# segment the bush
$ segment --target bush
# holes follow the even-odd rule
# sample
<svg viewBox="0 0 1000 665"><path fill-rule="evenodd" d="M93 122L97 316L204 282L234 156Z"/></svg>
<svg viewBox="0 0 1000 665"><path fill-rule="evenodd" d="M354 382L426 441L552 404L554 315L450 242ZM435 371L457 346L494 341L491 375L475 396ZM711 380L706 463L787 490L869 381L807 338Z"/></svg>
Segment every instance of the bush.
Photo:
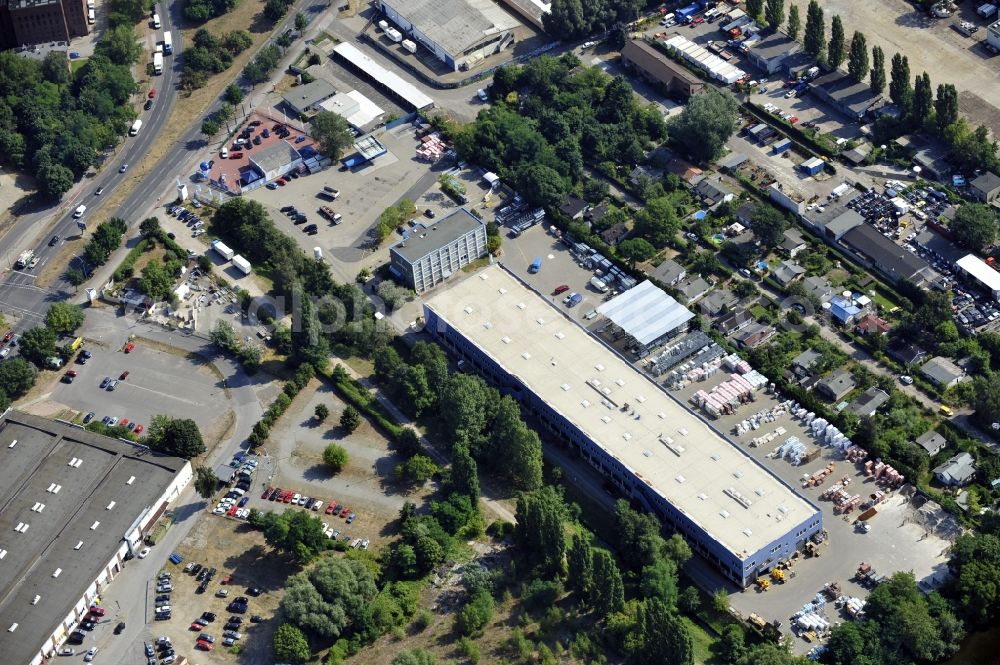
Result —
<svg viewBox="0 0 1000 665"><path fill-rule="evenodd" d="M415 614L412 626L417 632L421 632L431 625L433 622L433 615L431 611L426 609L421 609Z"/></svg>
<svg viewBox="0 0 1000 665"><path fill-rule="evenodd" d="M343 447L335 443L331 443L324 449L323 456L324 463L332 469L334 473L339 473L346 465L348 461L348 453Z"/></svg>
<svg viewBox="0 0 1000 665"><path fill-rule="evenodd" d="M321 403L315 406L314 415L318 421L322 422L326 420L329 415L329 409L325 404Z"/></svg>
<svg viewBox="0 0 1000 665"><path fill-rule="evenodd" d="M359 411L351 405L347 405L341 415L340 420L340 425L347 433L352 433L357 429L360 424L361 420Z"/></svg>
<svg viewBox="0 0 1000 665"><path fill-rule="evenodd" d="M494 603L492 596L484 591L478 591L459 612L456 618L456 627L461 635L468 636L479 634L492 618Z"/></svg>

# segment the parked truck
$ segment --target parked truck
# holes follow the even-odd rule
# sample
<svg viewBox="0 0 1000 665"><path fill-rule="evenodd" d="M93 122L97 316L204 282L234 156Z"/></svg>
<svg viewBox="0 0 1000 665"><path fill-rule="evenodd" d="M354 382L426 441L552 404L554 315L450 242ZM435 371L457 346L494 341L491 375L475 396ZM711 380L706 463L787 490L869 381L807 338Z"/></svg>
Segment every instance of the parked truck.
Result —
<svg viewBox="0 0 1000 665"><path fill-rule="evenodd" d="M18 259L15 263L15 269L21 270L27 268L35 258L34 251L28 250L19 255Z"/></svg>
<svg viewBox="0 0 1000 665"><path fill-rule="evenodd" d="M139 132L142 126L142 120L137 118L131 126L129 132L129 136L136 136Z"/></svg>
<svg viewBox="0 0 1000 665"><path fill-rule="evenodd" d="M720 30L731 35L733 30L744 26L752 22L752 18L741 10L735 10L728 18L732 20L724 21L726 20L720 21Z"/></svg>
<svg viewBox="0 0 1000 665"><path fill-rule="evenodd" d="M593 276L590 280L590 284L601 293L608 293L609 289L605 282L596 276Z"/></svg>
<svg viewBox="0 0 1000 665"><path fill-rule="evenodd" d="M160 18L158 14L154 13L152 16L153 27L156 29L160 29L161 27L161 23Z"/></svg>
<svg viewBox="0 0 1000 665"><path fill-rule="evenodd" d="M222 257L228 261L233 259L235 252L221 241L217 239L211 242L211 248Z"/></svg>
<svg viewBox="0 0 1000 665"><path fill-rule="evenodd" d="M157 75L161 75L163 72L163 54L158 52L154 54L153 64L154 66L154 73Z"/></svg>
<svg viewBox="0 0 1000 665"><path fill-rule="evenodd" d="M245 258L240 255L235 255L232 259L232 264L238 269L245 275L249 275L251 272L251 264Z"/></svg>
<svg viewBox="0 0 1000 665"><path fill-rule="evenodd" d="M165 54L169 55L173 53L172 44L172 36L170 31L164 31L163 50Z"/></svg>

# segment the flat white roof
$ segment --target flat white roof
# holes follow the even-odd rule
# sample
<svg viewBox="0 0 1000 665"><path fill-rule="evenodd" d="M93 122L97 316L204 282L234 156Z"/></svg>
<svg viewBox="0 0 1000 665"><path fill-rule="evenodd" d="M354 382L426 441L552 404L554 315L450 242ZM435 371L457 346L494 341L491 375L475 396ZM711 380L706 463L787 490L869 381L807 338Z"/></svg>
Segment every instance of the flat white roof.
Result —
<svg viewBox="0 0 1000 665"><path fill-rule="evenodd" d="M366 127L384 114L384 110L357 90L352 90L345 93L340 93L324 101L320 105L323 109L340 115L351 125L356 128L362 128Z"/></svg>
<svg viewBox="0 0 1000 665"><path fill-rule="evenodd" d="M694 314L668 294L648 280L600 305L596 311L610 319L640 344L645 346L654 342L694 318Z"/></svg>
<svg viewBox="0 0 1000 665"><path fill-rule="evenodd" d="M384 68L352 44L346 42L342 42L334 48L334 52L365 73L370 77L408 102L416 110L421 110L433 106L434 101L413 85L405 80L395 73Z"/></svg>
<svg viewBox="0 0 1000 665"><path fill-rule="evenodd" d="M994 269L988 264L973 254L968 254L957 261L956 265L971 276L979 281L992 291L996 292L1000 291L1000 273Z"/></svg>
<svg viewBox="0 0 1000 665"><path fill-rule="evenodd" d="M595 443L737 556L745 559L819 511L663 391L656 384L594 338L538 294L531 291L498 264L451 283L425 303L433 311L589 437ZM620 410L627 402L629 411Z"/></svg>

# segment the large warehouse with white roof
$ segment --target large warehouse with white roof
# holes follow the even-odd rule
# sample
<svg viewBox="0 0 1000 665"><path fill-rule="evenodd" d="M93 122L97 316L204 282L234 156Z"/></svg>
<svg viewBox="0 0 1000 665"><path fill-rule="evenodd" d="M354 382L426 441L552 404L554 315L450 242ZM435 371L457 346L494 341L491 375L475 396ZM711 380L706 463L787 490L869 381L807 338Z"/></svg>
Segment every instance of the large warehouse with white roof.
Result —
<svg viewBox="0 0 1000 665"><path fill-rule="evenodd" d="M35 665L46 662L139 547L142 538L193 476L189 461L152 452L147 448L85 431L81 427L9 410L0 417L0 534L0 618L4 639L3 662Z"/></svg>
<svg viewBox="0 0 1000 665"><path fill-rule="evenodd" d="M717 567L724 576L743 587L751 584L757 575L792 555L800 544L822 529L822 512L723 437L614 352L502 267L496 264L452 284L424 304L427 331L535 415L555 434L574 446L591 465L689 541L693 549Z"/></svg>

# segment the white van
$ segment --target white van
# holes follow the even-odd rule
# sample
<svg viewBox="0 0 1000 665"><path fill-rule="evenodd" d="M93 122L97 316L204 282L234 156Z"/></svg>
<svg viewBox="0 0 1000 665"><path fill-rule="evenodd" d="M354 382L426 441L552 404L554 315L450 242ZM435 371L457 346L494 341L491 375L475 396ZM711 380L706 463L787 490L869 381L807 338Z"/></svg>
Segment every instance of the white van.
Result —
<svg viewBox="0 0 1000 665"><path fill-rule="evenodd" d="M90 24L94 24L96 20L95 8L89 8L88 11L88 23Z"/></svg>
<svg viewBox="0 0 1000 665"><path fill-rule="evenodd" d="M219 155L221 159L227 159L229 153L227 148L223 147L220 151Z"/></svg>
<svg viewBox="0 0 1000 665"><path fill-rule="evenodd" d="M87 209L85 205L81 205L76 208L74 212L73 217L78 219L82 217Z"/></svg>
<svg viewBox="0 0 1000 665"><path fill-rule="evenodd" d="M153 27L156 29L160 29L161 27L161 23L159 15L154 13L152 19L153 23Z"/></svg>

